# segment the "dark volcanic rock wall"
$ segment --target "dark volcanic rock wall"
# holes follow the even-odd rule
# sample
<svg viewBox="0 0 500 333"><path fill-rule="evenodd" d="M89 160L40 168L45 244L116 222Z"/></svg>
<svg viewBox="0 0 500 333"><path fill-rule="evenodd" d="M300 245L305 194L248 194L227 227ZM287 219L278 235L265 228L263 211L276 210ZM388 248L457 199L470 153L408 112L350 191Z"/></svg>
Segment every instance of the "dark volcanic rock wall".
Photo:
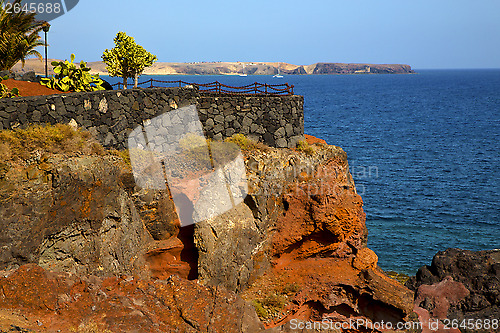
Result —
<svg viewBox="0 0 500 333"><path fill-rule="evenodd" d="M284 148L295 148L295 143L303 138L304 131L303 102L302 96L273 97L267 97L231 96L215 96L203 95L198 98L200 119L208 136L218 140L239 133L252 137L273 147Z"/></svg>
<svg viewBox="0 0 500 333"><path fill-rule="evenodd" d="M74 121L78 126L88 130L106 147L125 148L128 134L143 121L177 108L194 104L198 105L199 116L208 137L216 139L223 139L235 133L241 133L262 141L271 146L280 147L295 147L296 142L304 137L303 96L234 96L205 94L191 88L146 88L115 91L101 91L86 93L74 93L46 96L22 97L0 100L0 130L26 126L31 123L67 123Z"/></svg>

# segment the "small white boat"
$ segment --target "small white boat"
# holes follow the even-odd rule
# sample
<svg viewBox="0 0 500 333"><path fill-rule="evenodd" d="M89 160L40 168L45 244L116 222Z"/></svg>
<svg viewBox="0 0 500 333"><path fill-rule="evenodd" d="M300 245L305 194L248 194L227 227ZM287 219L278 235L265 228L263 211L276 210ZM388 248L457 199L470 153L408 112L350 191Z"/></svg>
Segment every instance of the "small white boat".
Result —
<svg viewBox="0 0 500 333"><path fill-rule="evenodd" d="M245 64L243 62L242 65L242 73L238 75L241 77L245 77L248 75L244 73Z"/></svg>
<svg viewBox="0 0 500 333"><path fill-rule="evenodd" d="M280 73L281 62L278 67L278 73L273 76L275 78L283 78L283 74L282 76Z"/></svg>

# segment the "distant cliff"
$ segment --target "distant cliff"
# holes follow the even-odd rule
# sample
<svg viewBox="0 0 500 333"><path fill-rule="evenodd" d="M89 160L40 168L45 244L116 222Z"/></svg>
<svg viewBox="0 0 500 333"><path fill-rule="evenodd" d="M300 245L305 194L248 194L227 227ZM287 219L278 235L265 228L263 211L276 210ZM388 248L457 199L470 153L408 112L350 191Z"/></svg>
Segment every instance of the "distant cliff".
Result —
<svg viewBox="0 0 500 333"><path fill-rule="evenodd" d="M411 68L411 66L402 64L362 64L340 63L316 63L318 64L311 65L307 71L306 69L307 74L408 74L415 73Z"/></svg>
<svg viewBox="0 0 500 333"><path fill-rule="evenodd" d="M242 74L251 75L274 75L280 73L286 75L337 74L408 74L415 73L409 65L401 64L364 64L342 63L317 63L310 65L297 65L281 62L206 62L184 63L157 62L145 70L143 74L152 75L238 75ZM20 64L16 64L12 70L22 72L34 71L38 74L44 74L45 69L44 64L37 59L28 59L23 69ZM92 69L92 73L97 73L103 75L107 75L106 66L102 61L87 63ZM52 70L52 66L49 66L49 74L53 74ZM49 59L51 61L58 59Z"/></svg>

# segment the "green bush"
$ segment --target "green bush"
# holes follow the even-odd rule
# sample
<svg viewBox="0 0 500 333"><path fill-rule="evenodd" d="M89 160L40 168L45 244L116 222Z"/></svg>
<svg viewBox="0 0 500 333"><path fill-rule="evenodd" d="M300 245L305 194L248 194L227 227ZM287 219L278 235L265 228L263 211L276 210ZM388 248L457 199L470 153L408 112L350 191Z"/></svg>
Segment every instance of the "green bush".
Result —
<svg viewBox="0 0 500 333"><path fill-rule="evenodd" d="M273 293L272 293L262 300L262 304L271 310L274 310L276 313L279 309L280 311L284 306L286 302L285 298L281 295Z"/></svg>
<svg viewBox="0 0 500 333"><path fill-rule="evenodd" d="M267 150L268 148L265 144L258 142L246 137L245 135L241 134L235 134L228 138L224 141L229 142L236 144L243 150L253 150L258 149L263 150Z"/></svg>
<svg viewBox="0 0 500 333"><path fill-rule="evenodd" d="M12 98L20 96L20 94L18 88L14 88L10 90L9 89L6 85L2 84L2 80L6 79L9 77L1 78L0 76L0 99L3 98Z"/></svg>
<svg viewBox="0 0 500 333"><path fill-rule="evenodd" d="M100 78L98 74L92 76L89 72L92 68L87 67L85 62L81 60L79 67L74 63L75 55L71 53L71 63L67 60L58 62L56 61L52 62L54 69L55 76L50 78L43 78L41 84L51 89L59 90L65 92L70 91L75 92L105 90L102 86L103 82Z"/></svg>
<svg viewBox="0 0 500 333"><path fill-rule="evenodd" d="M297 150L303 152L307 155L313 155L315 151L313 147L305 140L301 140L297 142L296 146Z"/></svg>
<svg viewBox="0 0 500 333"><path fill-rule="evenodd" d="M268 312L262 305L258 300L253 300L252 303L256 311L256 313L261 320L267 319L269 317L269 313Z"/></svg>
<svg viewBox="0 0 500 333"><path fill-rule="evenodd" d="M402 284L404 284L408 281L410 277L407 275L403 273L399 273L394 271L387 271L386 274L391 278L395 280L396 280Z"/></svg>

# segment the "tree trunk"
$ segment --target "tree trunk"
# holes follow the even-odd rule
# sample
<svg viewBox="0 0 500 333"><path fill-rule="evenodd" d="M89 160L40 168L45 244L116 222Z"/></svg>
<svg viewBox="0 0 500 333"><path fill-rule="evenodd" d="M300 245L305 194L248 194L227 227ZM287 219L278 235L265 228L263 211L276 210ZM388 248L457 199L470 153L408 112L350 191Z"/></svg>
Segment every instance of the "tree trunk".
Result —
<svg viewBox="0 0 500 333"><path fill-rule="evenodd" d="M137 88L138 86L138 73L134 73L134 88Z"/></svg>
<svg viewBox="0 0 500 333"><path fill-rule="evenodd" d="M124 76L123 79L123 89L127 89L127 77Z"/></svg>

